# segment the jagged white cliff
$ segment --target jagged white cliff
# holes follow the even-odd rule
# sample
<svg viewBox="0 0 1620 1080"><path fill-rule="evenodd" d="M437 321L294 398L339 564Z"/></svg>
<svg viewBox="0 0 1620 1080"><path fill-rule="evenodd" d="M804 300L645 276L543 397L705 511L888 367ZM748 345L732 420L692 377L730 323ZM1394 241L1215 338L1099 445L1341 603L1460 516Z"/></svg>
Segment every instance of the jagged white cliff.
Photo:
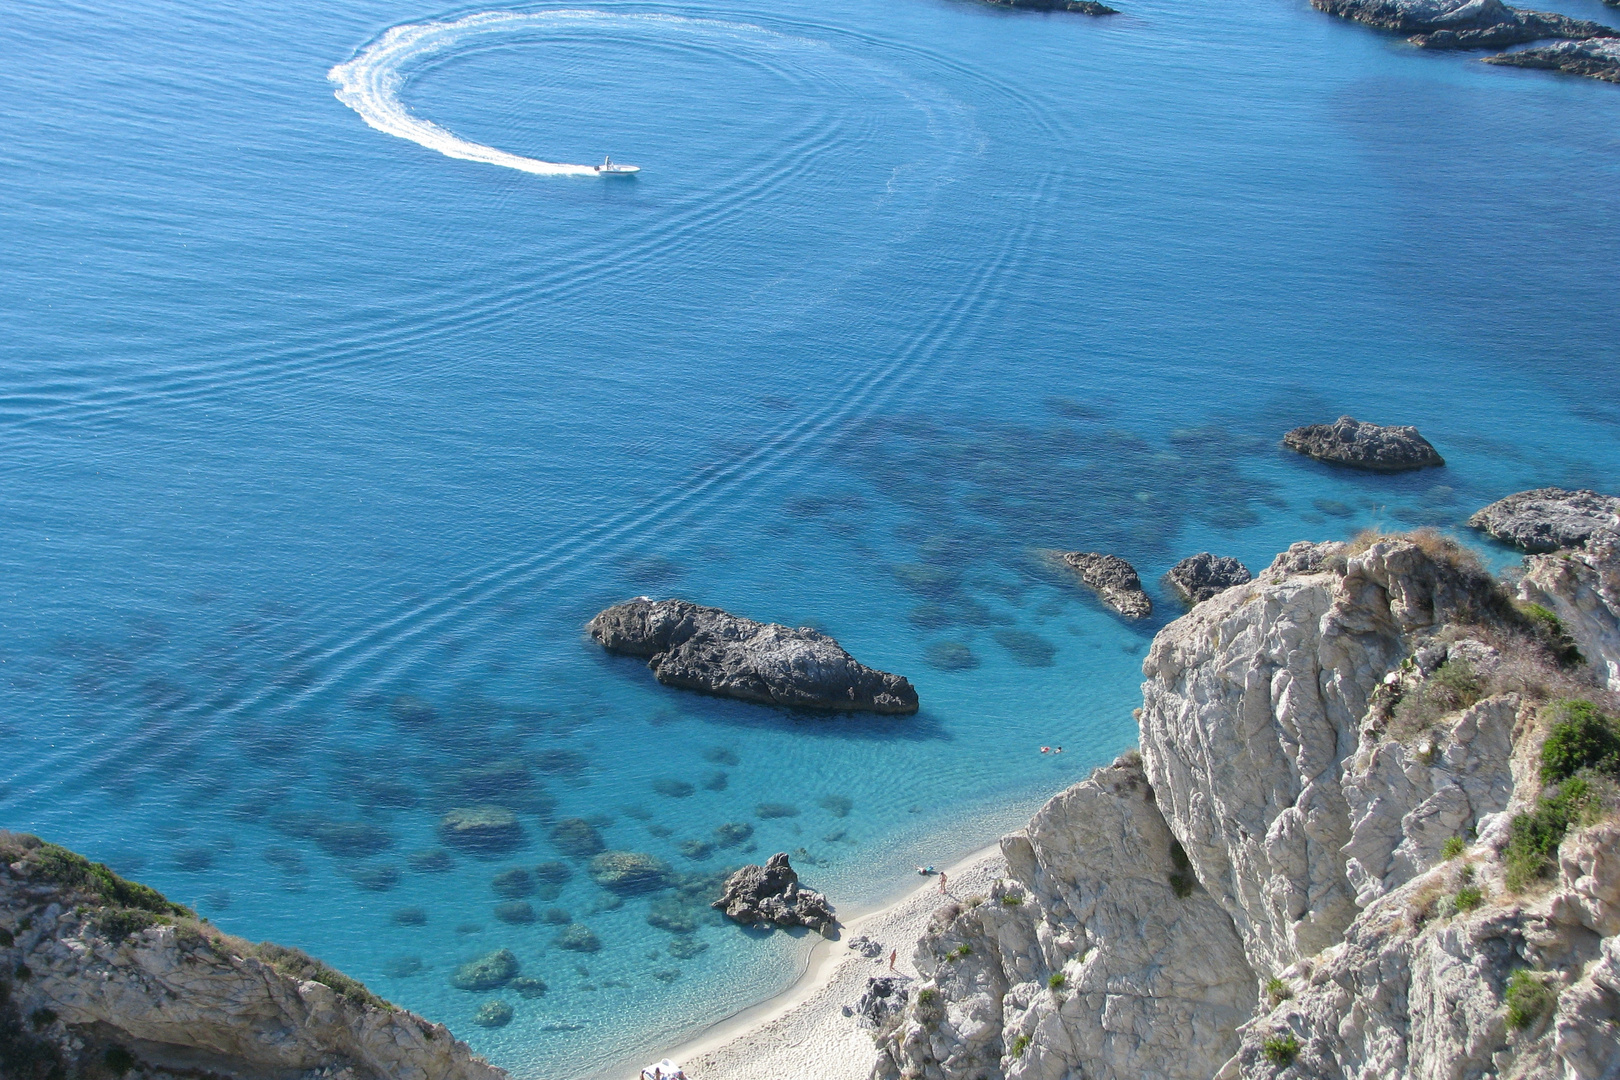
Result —
<svg viewBox="0 0 1620 1080"><path fill-rule="evenodd" d="M1357 546L1296 544L1254 581L1222 592L1161 631L1146 661L1140 749L1051 800L1022 832L1002 840L1011 876L980 901L943 909L916 949L920 981L904 1013L880 1032L876 1079L1298 1077L1351 1078L1620 1077L1620 825L1579 820L1557 846L1556 865L1532 882L1511 879L1506 852L1544 792L1538 765L1552 700L1620 688L1616 541L1609 533L1572 552L1529 558L1516 602L1461 551L1435 537L1386 538Z"/></svg>

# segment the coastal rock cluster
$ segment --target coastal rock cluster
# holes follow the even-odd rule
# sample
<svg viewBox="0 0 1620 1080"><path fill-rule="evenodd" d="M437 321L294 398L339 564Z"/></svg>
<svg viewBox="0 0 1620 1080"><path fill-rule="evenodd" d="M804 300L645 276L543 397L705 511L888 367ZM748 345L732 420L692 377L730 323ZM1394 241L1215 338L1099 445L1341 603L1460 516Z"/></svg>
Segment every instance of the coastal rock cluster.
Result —
<svg viewBox="0 0 1620 1080"><path fill-rule="evenodd" d="M476 1057L444 1027L383 1002L354 981L294 950L248 943L219 933L148 888L125 881L104 867L30 836L0 833L0 1061L2 1074L24 1078L123 1075L135 1069L148 1080L203 1076L320 1076L334 1080L504 1080L507 1074Z"/></svg>
<svg viewBox="0 0 1620 1080"><path fill-rule="evenodd" d="M792 869L787 853L777 853L769 857L764 866L750 865L740 868L726 880L720 897L711 906L736 922L746 925L766 924L782 928L804 926L825 935L838 924L832 907L822 893L800 887L797 872Z"/></svg>
<svg viewBox="0 0 1620 1080"><path fill-rule="evenodd" d="M1244 588L1221 591L1160 632L1146 661L1140 748L1052 799L1023 830L1001 842L1010 875L988 892L942 907L915 950L919 978L903 1011L880 1026L874 1078L1202 1077L1206 1078L1555 1076L1596 1080L1620 1070L1620 876L1612 776L1620 776L1620 685L1620 555L1613 534L1599 530L1578 549L1531 556L1516 590L1493 580L1465 551L1431 533L1292 547Z"/></svg>
<svg viewBox="0 0 1620 1080"><path fill-rule="evenodd" d="M1444 461L1436 449L1411 426L1382 426L1361 421L1346 415L1329 424L1309 425L1289 430L1282 439L1285 447L1319 460L1371 471L1388 472L1404 471L1444 465Z"/></svg>
<svg viewBox="0 0 1620 1080"><path fill-rule="evenodd" d="M1117 10L1095 0L986 0L986 2L999 6L1031 10L1048 11L1064 11L1096 16L1119 14Z"/></svg>
<svg viewBox="0 0 1620 1080"><path fill-rule="evenodd" d="M1484 62L1496 65L1551 70L1613 82L1620 82L1620 37L1601 37L1584 40L1564 41L1484 58Z"/></svg>
<svg viewBox="0 0 1620 1080"><path fill-rule="evenodd" d="M1322 11L1382 29L1408 34L1412 43L1421 47L1448 49L1496 49L1549 38L1581 39L1612 36L1617 32L1598 23L1557 14L1513 8L1497 0L1312 0L1312 5Z"/></svg>
<svg viewBox="0 0 1620 1080"><path fill-rule="evenodd" d="M660 683L756 703L802 709L908 714L918 710L917 691L906 678L866 667L841 648L834 639L811 628L762 623L677 599L656 601L643 597L602 610L587 626L591 637L609 651L646 658Z"/></svg>

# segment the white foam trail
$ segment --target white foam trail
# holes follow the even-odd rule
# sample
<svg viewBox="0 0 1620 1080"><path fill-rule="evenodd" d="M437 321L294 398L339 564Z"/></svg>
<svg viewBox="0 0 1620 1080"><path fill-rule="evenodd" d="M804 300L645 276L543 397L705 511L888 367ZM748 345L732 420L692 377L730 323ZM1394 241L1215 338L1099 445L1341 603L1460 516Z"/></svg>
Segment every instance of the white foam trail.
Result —
<svg viewBox="0 0 1620 1080"><path fill-rule="evenodd" d="M430 21L393 27L347 62L333 67L327 75L336 86L335 96L375 129L408 140L452 158L486 163L539 175L597 176L592 166L549 162L527 157L469 141L433 123L414 116L397 96L405 83L405 66L464 42L468 37L507 32L544 20L595 15L591 12L556 11L540 14L484 12L447 22Z"/></svg>
<svg viewBox="0 0 1620 1080"><path fill-rule="evenodd" d="M336 85L335 96L375 129L416 143L452 158L481 162L539 175L599 176L592 166L549 162L523 156L466 140L435 124L412 115L398 96L406 80L406 67L476 37L589 21L610 21L674 25L693 30L744 32L757 39L783 38L777 33L755 25L659 14L624 14L587 10L559 9L540 12L489 11L469 15L453 20L404 24L391 28L346 63L332 67L327 76Z"/></svg>

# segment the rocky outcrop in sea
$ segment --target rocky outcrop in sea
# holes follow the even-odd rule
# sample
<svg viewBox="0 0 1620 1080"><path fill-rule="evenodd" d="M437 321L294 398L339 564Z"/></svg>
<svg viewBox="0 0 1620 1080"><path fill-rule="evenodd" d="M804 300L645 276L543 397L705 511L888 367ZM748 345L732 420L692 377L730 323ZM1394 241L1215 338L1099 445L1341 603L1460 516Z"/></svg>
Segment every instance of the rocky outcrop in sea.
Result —
<svg viewBox="0 0 1620 1080"><path fill-rule="evenodd" d="M507 1074L477 1057L444 1027L382 1001L356 981L293 949L231 938L160 895L64 849L21 834L0 833L0 1075L22 1077L108 1077L131 1074L150 1080L213 1077L319 1076L333 1080L504 1080Z"/></svg>
<svg viewBox="0 0 1620 1080"><path fill-rule="evenodd" d="M1550 487L1515 493L1479 510L1468 519L1469 526L1483 531L1496 539L1533 553L1543 553L1581 546L1595 533L1606 530L1620 531L1620 497L1603 495L1587 489L1572 490Z"/></svg>
<svg viewBox="0 0 1620 1080"><path fill-rule="evenodd" d="M1094 0L986 0L986 2L999 6L1029 10L1048 11L1064 11L1096 16L1119 14L1118 10Z"/></svg>
<svg viewBox="0 0 1620 1080"><path fill-rule="evenodd" d="M1148 618L1152 611L1151 601L1142 588L1138 574L1132 565L1120 557L1108 554L1081 552L1066 552L1059 556L1064 563L1076 571L1084 584L1093 589L1106 604L1128 619Z"/></svg>
<svg viewBox="0 0 1620 1080"><path fill-rule="evenodd" d="M1498 0L1312 0L1313 8L1382 29L1409 35L1410 42L1421 47L1443 49L1498 49L1517 44L1554 38L1579 39L1614 36L1617 31L1592 21L1575 19L1560 14L1512 8Z"/></svg>
<svg viewBox="0 0 1620 1080"><path fill-rule="evenodd" d="M726 880L720 898L711 904L732 920L745 925L767 924L781 928L805 926L824 935L837 926L836 914L825 896L815 891L800 887L797 873L792 869L786 852L771 855L764 866L750 865L740 868Z"/></svg>
<svg viewBox="0 0 1620 1080"><path fill-rule="evenodd" d="M919 708L916 690L906 678L866 667L841 648L834 639L813 629L762 623L677 599L656 601L643 597L602 610L587 626L591 637L609 651L645 658L660 683L761 704L801 709L908 714Z"/></svg>
<svg viewBox="0 0 1620 1080"><path fill-rule="evenodd" d="M1576 41L1564 41L1484 58L1484 62L1496 65L1551 70L1613 82L1620 82L1620 38L1600 37Z"/></svg>
<svg viewBox="0 0 1620 1080"><path fill-rule="evenodd" d="M1215 556L1208 552L1202 552L1177 562L1166 574L1166 580L1180 597L1190 606L1209 599L1228 588L1247 583L1253 578L1250 571L1235 558Z"/></svg>
<svg viewBox="0 0 1620 1080"><path fill-rule="evenodd" d="M1010 875L984 894L942 907L915 950L919 978L902 1012L879 1029L876 1080L1143 1078L1555 1077L1588 1080L1620 1074L1620 800L1613 785L1620 776L1620 553L1607 533L1562 554L1530 556L1517 590L1495 581L1463 550L1431 533L1339 544L1295 544L1245 588L1222 591L1160 631L1145 663L1140 748L1052 799L1023 830L1001 841Z"/></svg>
<svg viewBox="0 0 1620 1080"><path fill-rule="evenodd" d="M1361 421L1347 415L1330 424L1307 425L1288 431L1282 439L1285 446L1309 457L1336 464L1377 472L1397 472L1444 465L1444 460L1430 443L1413 426L1383 426Z"/></svg>

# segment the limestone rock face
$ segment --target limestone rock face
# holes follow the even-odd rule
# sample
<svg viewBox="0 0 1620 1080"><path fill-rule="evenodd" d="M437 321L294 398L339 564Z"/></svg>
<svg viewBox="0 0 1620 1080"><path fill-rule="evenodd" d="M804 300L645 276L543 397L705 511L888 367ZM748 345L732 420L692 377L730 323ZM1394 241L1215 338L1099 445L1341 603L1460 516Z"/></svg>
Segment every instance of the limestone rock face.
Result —
<svg viewBox="0 0 1620 1080"><path fill-rule="evenodd" d="M0 939L0 963L9 974L23 964L31 976L10 981L10 1006L26 1017L44 1009L55 1015L38 1037L58 1047L73 1076L73 1058L114 1046L133 1053L149 1077L306 1075L318 1070L333 1080L504 1080L506 1074L475 1056L445 1028L406 1011L355 999L323 983L286 975L254 956L233 954L228 939L207 937L181 925L152 925L117 940L100 931L83 895L39 879L19 862L0 866Z"/></svg>
<svg viewBox="0 0 1620 1080"><path fill-rule="evenodd" d="M1231 915L1257 968L1278 970L1337 941L1355 914L1354 895L1339 851L1352 840L1351 812L1341 782L1341 767L1358 745L1361 721L1382 678L1410 652L1413 635L1448 621L1476 619L1496 600L1490 580L1434 560L1414 544L1399 540L1378 542L1359 555L1334 557L1298 544L1259 577L1258 588L1227 591L1200 605L1159 633L1146 660L1141 735L1146 770L1200 879ZM1321 555L1314 572L1293 573Z"/></svg>
<svg viewBox="0 0 1620 1080"><path fill-rule="evenodd" d="M736 922L751 925L764 923L785 928L805 926L824 934L838 925L833 909L822 894L799 886L797 873L793 870L786 852L771 855L764 866L752 865L741 867L726 880L720 898L710 905Z"/></svg>
<svg viewBox="0 0 1620 1080"><path fill-rule="evenodd" d="M1205 891L1189 881L1180 896L1170 879L1176 867L1170 836L1136 756L1127 755L1049 801L1023 831L1001 842L1011 874L981 904L943 908L915 953L922 981L905 1016L881 1038L876 1077L968 1078L990 1076L1035 1080L1209 1077L1238 1045L1236 1028L1251 1014L1257 989L1230 921Z"/></svg>
<svg viewBox="0 0 1620 1080"><path fill-rule="evenodd" d="M1596 532L1620 529L1620 497L1608 496L1584 489L1574 491L1557 488L1541 488L1510 495L1478 511L1469 518L1468 526L1484 531L1496 539L1533 553L1543 553L1582 546ZM1606 39L1611 46L1620 47L1620 40Z"/></svg>
<svg viewBox="0 0 1620 1080"><path fill-rule="evenodd" d="M1599 37L1584 40L1564 41L1484 58L1484 62L1497 65L1553 70L1613 82L1620 82L1620 38Z"/></svg>
<svg viewBox="0 0 1620 1080"><path fill-rule="evenodd" d="M1061 553L1061 560L1075 570L1086 585L1096 591L1103 601L1128 619L1146 618L1152 611L1151 601L1143 590L1136 570L1124 559L1108 554L1080 552Z"/></svg>
<svg viewBox="0 0 1620 1080"><path fill-rule="evenodd" d="M609 651L648 658L657 680L667 685L763 704L806 709L906 714L918 711L916 689L903 677L871 669L859 663L830 637L812 629L761 623L679 600L654 601L644 597L605 609L587 624L591 637Z"/></svg>
<svg viewBox="0 0 1620 1080"><path fill-rule="evenodd" d="M1246 587L1223 591L1160 631L1145 663L1140 764L1130 754L1050 802L1002 847L1010 874L984 902L942 908L916 950L921 981L903 1015L880 1032L875 1080L1068 1080L1095 1077L1366 1080L1613 1079L1620 1063L1620 822L1571 827L1556 854L1555 880L1509 891L1506 853L1519 816L1537 804L1547 698L1587 692L1613 706L1588 676L1612 677L1616 557L1606 533L1578 551L1527 559L1526 597L1554 609L1594 664L1581 666L1466 555L1427 536L1381 538L1360 550L1340 544L1295 544ZM1507 1024L1511 984L1534 992L1515 999L1522 1025Z"/></svg>
<svg viewBox="0 0 1620 1080"><path fill-rule="evenodd" d="M1180 561L1167 572L1166 579L1189 606L1199 603L1230 587L1247 583L1253 579L1250 571L1235 558L1215 556L1208 552L1202 552Z"/></svg>
<svg viewBox="0 0 1620 1080"><path fill-rule="evenodd" d="M1365 740L1353 759L1345 764L1342 786L1350 812L1350 838L1343 848L1346 872L1357 906L1364 907L1441 861L1442 848L1449 838L1473 834L1486 817L1506 809L1514 787L1512 767L1513 733L1519 716L1520 699L1510 694L1486 699L1469 708L1440 730L1427 733L1413 744L1386 737Z"/></svg>
<svg viewBox="0 0 1620 1080"><path fill-rule="evenodd" d="M1430 443L1412 426L1383 426L1359 421L1347 415L1330 424L1309 425L1291 430L1284 435L1283 442L1288 448L1320 460L1372 471L1389 472L1444 465L1444 460Z"/></svg>
<svg viewBox="0 0 1620 1080"><path fill-rule="evenodd" d="M1380 28L1411 35L1410 40L1420 47L1456 49L1502 48L1516 44L1551 38L1582 39L1614 35L1615 31L1599 24L1552 13L1516 9L1496 0L1312 0L1313 8Z"/></svg>
<svg viewBox="0 0 1620 1080"><path fill-rule="evenodd" d="M1594 671L1610 690L1620 692L1620 532L1606 530L1593 534L1581 549L1556 555L1538 555L1525 558L1525 572L1519 583L1519 598L1551 609Z"/></svg>

